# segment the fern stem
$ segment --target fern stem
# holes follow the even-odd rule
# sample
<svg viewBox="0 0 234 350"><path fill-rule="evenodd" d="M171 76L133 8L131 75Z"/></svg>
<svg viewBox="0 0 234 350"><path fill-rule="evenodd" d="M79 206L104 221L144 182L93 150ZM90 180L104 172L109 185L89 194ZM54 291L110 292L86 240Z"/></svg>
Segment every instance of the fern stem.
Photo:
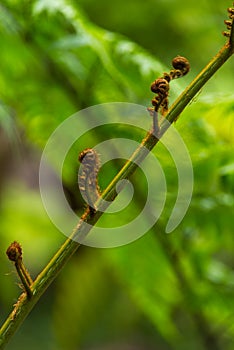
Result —
<svg viewBox="0 0 234 350"><path fill-rule="evenodd" d="M87 235L90 229L87 228L86 222L93 226L103 213L99 211L91 214L87 209L74 231L68 239L64 243L45 268L38 276L31 286L32 297L28 299L25 293L22 293L15 305L13 310L4 323L0 331L0 349L3 349L43 294L67 262L78 248L80 244L73 240L74 237ZM205 84L233 53L233 48L229 41L208 64L179 97L172 106L167 114L166 119L171 123L175 121L183 110ZM138 166L135 161L139 162L143 160L148 154L147 150L151 150L156 144L158 140L151 131L146 136L130 158L102 194L102 199L112 201L117 195L115 188L119 180L129 178Z"/></svg>

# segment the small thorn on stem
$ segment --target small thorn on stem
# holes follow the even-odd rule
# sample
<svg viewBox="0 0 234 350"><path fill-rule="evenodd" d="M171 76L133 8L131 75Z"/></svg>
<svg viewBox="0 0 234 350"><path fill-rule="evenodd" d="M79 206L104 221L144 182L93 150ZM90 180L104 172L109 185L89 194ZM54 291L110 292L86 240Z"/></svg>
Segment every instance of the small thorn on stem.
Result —
<svg viewBox="0 0 234 350"><path fill-rule="evenodd" d="M24 287L27 294L28 298L31 298L32 294L32 290L31 290L30 286L33 282L33 281L29 273L25 267L22 260L22 250L21 246L18 242L14 241L8 248L6 252L7 255L9 259L15 263L16 270Z"/></svg>

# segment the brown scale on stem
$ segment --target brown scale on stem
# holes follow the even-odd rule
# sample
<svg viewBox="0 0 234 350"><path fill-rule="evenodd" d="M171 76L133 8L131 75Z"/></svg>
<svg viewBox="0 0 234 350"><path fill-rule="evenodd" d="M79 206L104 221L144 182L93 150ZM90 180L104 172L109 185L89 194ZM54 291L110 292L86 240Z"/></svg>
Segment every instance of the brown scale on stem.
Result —
<svg viewBox="0 0 234 350"><path fill-rule="evenodd" d="M231 32L233 24L234 14L234 8L231 8L231 7L227 9L227 10L229 14L229 19L231 20L225 20L224 22L227 28L227 31L223 31L223 35L226 37L230 37L231 36ZM234 3L233 4L234 6Z"/></svg>
<svg viewBox="0 0 234 350"><path fill-rule="evenodd" d="M228 8L229 18L232 19L234 18L234 8L230 8L232 7ZM233 4L234 4L234 3L233 2Z"/></svg>

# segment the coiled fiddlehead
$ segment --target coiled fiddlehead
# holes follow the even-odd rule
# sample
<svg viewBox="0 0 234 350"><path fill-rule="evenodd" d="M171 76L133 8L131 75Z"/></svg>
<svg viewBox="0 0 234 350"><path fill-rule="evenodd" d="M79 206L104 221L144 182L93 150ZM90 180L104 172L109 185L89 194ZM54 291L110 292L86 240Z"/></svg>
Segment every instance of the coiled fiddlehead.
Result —
<svg viewBox="0 0 234 350"><path fill-rule="evenodd" d="M97 152L93 149L87 148L80 153L78 158L82 165L81 172L80 170L78 178L79 188L81 193L85 201L88 205L91 211L96 210L95 203L100 197L100 190L97 179L98 172L100 168L100 164L99 159Z"/></svg>
<svg viewBox="0 0 234 350"><path fill-rule="evenodd" d="M168 100L169 86L169 82L164 78L157 78L151 85L151 91L157 94L152 100L152 104L154 107L154 109L157 113L159 109L161 106L162 108L162 115L168 108Z"/></svg>
<svg viewBox="0 0 234 350"><path fill-rule="evenodd" d="M170 86L169 84L171 80L179 78L186 75L190 69L190 63L185 57L181 56L177 56L172 60L172 64L173 68L169 73L164 73L163 76L155 80L151 85L151 91L157 95L151 100L153 107L149 107L148 110L150 114L153 118L153 132L158 132L159 130L158 119L157 121L159 109L163 116L168 110L169 103L168 99Z"/></svg>
<svg viewBox="0 0 234 350"><path fill-rule="evenodd" d="M6 252L7 255L9 259L10 260L14 262L17 273L25 289L28 298L32 297L31 285L33 281L29 273L25 267L23 263L22 256L22 248L20 244L18 242L14 241L8 248Z"/></svg>
<svg viewBox="0 0 234 350"><path fill-rule="evenodd" d="M190 64L188 60L184 57L180 56L176 56L172 61L172 65L174 68L174 70L171 70L170 75L172 78L173 79L179 78L185 76L190 70Z"/></svg>

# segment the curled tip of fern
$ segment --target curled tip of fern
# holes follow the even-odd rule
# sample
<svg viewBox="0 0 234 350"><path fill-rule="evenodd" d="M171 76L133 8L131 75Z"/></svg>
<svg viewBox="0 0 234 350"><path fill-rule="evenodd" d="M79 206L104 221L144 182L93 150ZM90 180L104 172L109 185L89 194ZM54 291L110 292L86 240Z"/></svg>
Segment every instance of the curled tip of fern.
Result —
<svg viewBox="0 0 234 350"><path fill-rule="evenodd" d="M168 104L169 106L168 98L170 85L169 84L171 80L179 78L185 75L189 72L190 68L190 64L188 60L184 57L179 55L173 59L172 62L173 69L168 73L164 73L163 76L155 80L151 85L151 91L157 95L151 100L152 104L154 108L152 112L152 108L148 108L149 114L155 116L154 110L156 112L158 112L160 108L163 116L168 110Z"/></svg>
<svg viewBox="0 0 234 350"><path fill-rule="evenodd" d="M189 72L190 68L190 64L188 60L185 57L181 56L176 56L172 61L172 66L176 69L174 70L179 70L181 72L182 76L186 75Z"/></svg>
<svg viewBox="0 0 234 350"><path fill-rule="evenodd" d="M14 241L8 248L6 252L7 256L8 256L9 260L16 262L20 259L22 259L22 250L21 246L18 242Z"/></svg>

